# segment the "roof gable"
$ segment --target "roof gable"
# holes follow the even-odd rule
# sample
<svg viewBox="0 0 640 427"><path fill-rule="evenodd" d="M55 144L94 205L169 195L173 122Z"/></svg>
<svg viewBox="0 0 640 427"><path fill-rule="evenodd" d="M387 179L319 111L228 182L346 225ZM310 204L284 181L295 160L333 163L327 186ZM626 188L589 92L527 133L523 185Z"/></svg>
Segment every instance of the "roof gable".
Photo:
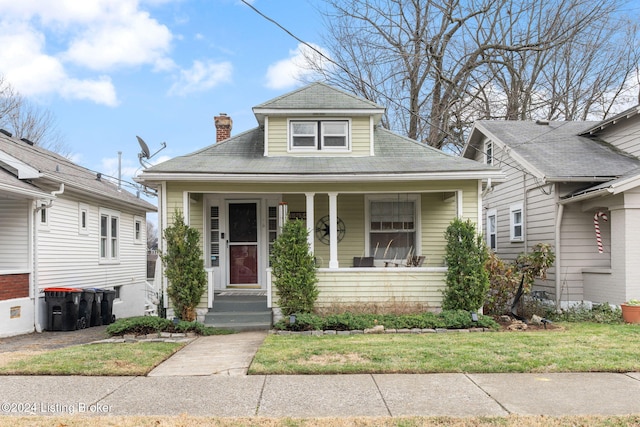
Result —
<svg viewBox="0 0 640 427"><path fill-rule="evenodd" d="M359 97L353 94L340 90L321 82L316 82L275 98L253 107L253 111L259 123L264 123L264 117L271 115L298 115L323 113L328 114L355 115L371 115L375 117L377 123L386 109L371 101Z"/></svg>

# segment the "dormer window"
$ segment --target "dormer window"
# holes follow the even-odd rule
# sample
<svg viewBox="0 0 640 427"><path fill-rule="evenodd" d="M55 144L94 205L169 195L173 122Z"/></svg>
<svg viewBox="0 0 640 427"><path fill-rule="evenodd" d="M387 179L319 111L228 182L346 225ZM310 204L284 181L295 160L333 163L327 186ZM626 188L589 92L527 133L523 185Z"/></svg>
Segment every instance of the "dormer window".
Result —
<svg viewBox="0 0 640 427"><path fill-rule="evenodd" d="M290 120L290 151L350 151L349 132L349 120L321 120L317 121L307 120Z"/></svg>

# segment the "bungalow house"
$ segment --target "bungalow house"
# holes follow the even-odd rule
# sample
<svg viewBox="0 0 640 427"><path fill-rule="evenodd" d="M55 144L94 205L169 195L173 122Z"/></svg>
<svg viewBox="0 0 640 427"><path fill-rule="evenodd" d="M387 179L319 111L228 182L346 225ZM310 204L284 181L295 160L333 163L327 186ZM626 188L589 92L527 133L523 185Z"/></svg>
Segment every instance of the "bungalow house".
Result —
<svg viewBox="0 0 640 427"><path fill-rule="evenodd" d="M106 288L116 290L113 312L118 318L144 313L146 278L146 212L155 211L154 206L123 190L104 177L79 166L57 154L34 145L30 141L13 138L4 129L0 133L0 336L18 335L48 328L44 289L51 287Z"/></svg>
<svg viewBox="0 0 640 427"><path fill-rule="evenodd" d="M228 138L232 121L225 115L216 117L219 141L200 150L145 169L136 180L159 191L159 229L168 227L176 210L182 211L187 222L201 232L205 266L209 274L208 290L197 311L210 323L216 324L217 302L232 293L251 293L263 296L268 312L272 307L277 317L277 295L271 285L269 253L281 225L288 218L303 219L309 231L308 242L318 264L319 306L363 304L416 304L433 309L439 308L446 274L444 231L455 216L480 221L480 193L482 180L502 178L502 173L493 166L451 155L391 132L379 126L384 107L321 83L314 83L253 107L258 127Z"/></svg>
<svg viewBox="0 0 640 427"><path fill-rule="evenodd" d="M551 244L556 254L556 261L547 281L541 281L533 288L561 305L584 301L619 304L629 299L640 297L640 226L640 122L640 105L606 120L598 122L500 121L478 121L471 132L463 153L464 157L500 167L506 174L506 181L498 185L488 180L483 190L484 230L488 245L502 258L510 260L539 242Z"/></svg>

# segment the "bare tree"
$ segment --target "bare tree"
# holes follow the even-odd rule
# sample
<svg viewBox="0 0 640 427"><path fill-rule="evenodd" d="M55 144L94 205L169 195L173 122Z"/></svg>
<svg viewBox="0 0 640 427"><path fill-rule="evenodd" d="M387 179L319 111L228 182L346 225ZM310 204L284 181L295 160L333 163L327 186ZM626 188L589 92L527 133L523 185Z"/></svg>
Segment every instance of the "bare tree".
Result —
<svg viewBox="0 0 640 427"><path fill-rule="evenodd" d="M0 127L7 129L18 139L26 139L37 145L41 146L64 156L71 154L70 148L66 145L62 136L57 126L55 117L49 110L43 109L31 103L13 89L13 87L0 75Z"/></svg>
<svg viewBox="0 0 640 427"><path fill-rule="evenodd" d="M599 65L583 83L579 92L575 90L585 64L573 65L573 60L588 47L588 38L598 34L601 47L616 27L611 25L618 1L604 2L598 0L412 0L326 0L330 7L324 11L328 34L325 44L337 66L327 68L317 61L310 63L310 67L319 72L331 83L389 107L383 125L438 148L448 145L459 146L463 143L465 128L477 117L527 118L546 108L547 115L560 115L560 109L569 110L580 92L580 99L592 97L593 93L606 93L618 87L623 76L619 73L609 79L602 78L610 71L606 62L595 56L596 44L591 66ZM563 88L559 78L560 69L575 82ZM591 114L595 107L581 101L582 111ZM595 81L599 89L587 90ZM553 98L555 105L544 99L549 97ZM553 78L553 66L559 67ZM551 93L563 89L563 95Z"/></svg>
<svg viewBox="0 0 640 427"><path fill-rule="evenodd" d="M158 246L158 232L157 228L154 223L147 220L146 223L147 246L147 250L157 250Z"/></svg>

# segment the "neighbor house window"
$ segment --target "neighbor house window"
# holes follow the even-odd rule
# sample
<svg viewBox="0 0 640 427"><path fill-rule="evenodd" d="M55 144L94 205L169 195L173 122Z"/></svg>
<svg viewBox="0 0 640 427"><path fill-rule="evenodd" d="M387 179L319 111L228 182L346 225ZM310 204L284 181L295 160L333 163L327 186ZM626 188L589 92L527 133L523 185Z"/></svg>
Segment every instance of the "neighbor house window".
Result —
<svg viewBox="0 0 640 427"><path fill-rule="evenodd" d="M510 208L510 237L512 241L523 241L523 208L521 202L520 204L512 205Z"/></svg>
<svg viewBox="0 0 640 427"><path fill-rule="evenodd" d="M293 151L316 151L321 150L336 151L346 151L350 149L349 134L349 121L345 120L326 120L322 121L292 120L290 123L290 149Z"/></svg>
<svg viewBox="0 0 640 427"><path fill-rule="evenodd" d="M492 209L487 212L486 225L486 232L487 244L491 250L497 250L497 214L495 209Z"/></svg>
<svg viewBox="0 0 640 427"><path fill-rule="evenodd" d="M134 216L134 243L138 243L138 244L142 243L142 231L143 223L142 218L136 216L135 218Z"/></svg>
<svg viewBox="0 0 640 427"><path fill-rule="evenodd" d="M117 212L105 211L101 211L100 216L100 258L104 261L117 261L119 258L119 215Z"/></svg>
<svg viewBox="0 0 640 427"><path fill-rule="evenodd" d="M89 209L87 205L83 204L79 204L78 217L78 230L79 234L88 234L89 232L88 226L89 216Z"/></svg>
<svg viewBox="0 0 640 427"><path fill-rule="evenodd" d="M369 243L369 255L376 259L393 260L405 260L410 252L414 255L418 254L417 245L417 223L418 201L417 196L409 196L401 199L393 198L371 198L368 205L369 209L368 221Z"/></svg>
<svg viewBox="0 0 640 427"><path fill-rule="evenodd" d="M485 146L486 164L491 165L493 165L493 143L490 141L488 141Z"/></svg>

